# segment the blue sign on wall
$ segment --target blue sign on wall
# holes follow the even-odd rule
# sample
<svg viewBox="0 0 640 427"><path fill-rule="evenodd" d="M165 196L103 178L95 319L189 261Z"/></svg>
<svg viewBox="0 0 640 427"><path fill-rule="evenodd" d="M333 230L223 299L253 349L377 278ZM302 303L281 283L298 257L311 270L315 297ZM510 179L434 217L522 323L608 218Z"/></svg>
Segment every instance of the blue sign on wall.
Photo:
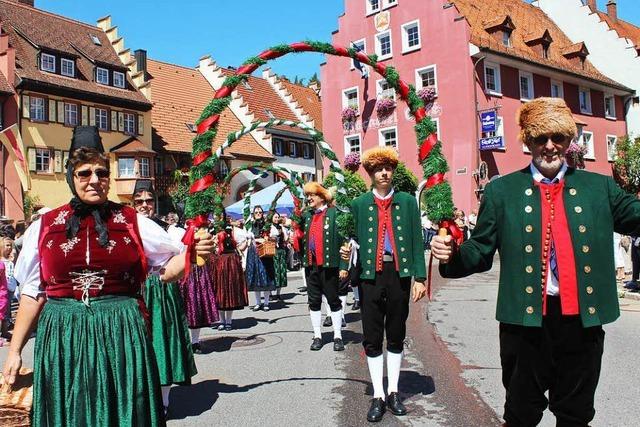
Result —
<svg viewBox="0 0 640 427"><path fill-rule="evenodd" d="M482 133L492 132L496 132L497 128L497 115L495 110L488 111L482 112L481 111L480 115L482 126Z"/></svg>
<svg viewBox="0 0 640 427"><path fill-rule="evenodd" d="M479 141L479 149L482 150L505 149L504 140L502 136L496 136L498 137L482 138Z"/></svg>

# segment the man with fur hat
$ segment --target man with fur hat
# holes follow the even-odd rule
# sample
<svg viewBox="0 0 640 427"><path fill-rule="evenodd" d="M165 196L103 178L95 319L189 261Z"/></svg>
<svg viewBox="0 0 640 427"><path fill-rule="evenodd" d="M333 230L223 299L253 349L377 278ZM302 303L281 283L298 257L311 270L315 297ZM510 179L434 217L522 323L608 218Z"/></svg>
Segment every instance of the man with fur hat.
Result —
<svg viewBox="0 0 640 427"><path fill-rule="evenodd" d="M503 384L506 390L505 419L507 427L538 425L547 404L556 417L558 426L587 426L594 416L594 396L600 373L604 339L603 325L620 317L614 271L613 232L632 234L640 232L640 201L620 189L611 177L569 168L565 161L565 152L576 135L576 126L570 110L561 98L539 98L521 106L518 118L521 139L531 151L532 161L525 168L497 179L486 187L476 225L470 239L457 248L452 245L451 236L432 239L432 253L440 262L440 272L443 277L456 278L490 270L496 249L500 255L500 275L496 316L500 324L500 351ZM549 390L549 402L544 394Z"/></svg>
<svg viewBox="0 0 640 427"><path fill-rule="evenodd" d="M406 410L398 395L398 386L411 292L415 303L426 295L424 283L426 273L420 214L416 198L406 193L394 191L392 184L392 177L398 163L398 154L392 147L378 147L366 151L363 156L362 164L372 180L372 191L363 194L352 202L351 209L354 218L357 243L358 251L360 283L359 287L361 306L363 334L363 342L374 392L367 418L371 422L381 421L387 406L394 415L406 415ZM387 357L388 395L385 403L385 393L383 385L383 343L386 331ZM348 259L349 252L343 249L342 256ZM416 280L411 284L412 276Z"/></svg>
<svg viewBox="0 0 640 427"><path fill-rule="evenodd" d="M333 351L344 351L341 333L342 319L342 304L338 294L339 286L339 277L346 276L346 266L340 257L340 247L344 238L338 233L337 218L337 208L328 206L332 200L332 193L317 182L308 182L304 187L304 192L311 210L305 216L305 228L303 248L303 265L305 269L309 309L314 336L310 349L314 351L320 350L323 345L321 334L322 327L321 320L321 312L322 296L325 296L330 307L334 333Z"/></svg>

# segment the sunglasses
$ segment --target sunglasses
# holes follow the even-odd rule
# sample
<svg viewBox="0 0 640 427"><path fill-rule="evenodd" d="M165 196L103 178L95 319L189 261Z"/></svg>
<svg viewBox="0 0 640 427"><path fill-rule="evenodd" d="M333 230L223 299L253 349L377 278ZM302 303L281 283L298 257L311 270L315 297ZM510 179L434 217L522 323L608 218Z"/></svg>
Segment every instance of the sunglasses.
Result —
<svg viewBox="0 0 640 427"><path fill-rule="evenodd" d="M110 170L103 168L99 168L95 170L88 169L82 170L75 172L75 176L79 178L81 181L85 181L89 179L94 173L97 178L101 180L109 178L110 174Z"/></svg>
<svg viewBox="0 0 640 427"><path fill-rule="evenodd" d="M150 205L154 203L154 199L150 198L148 199L134 199L134 201L135 205L140 206L146 203L148 205Z"/></svg>
<svg viewBox="0 0 640 427"><path fill-rule="evenodd" d="M533 138L533 143L537 145L545 145L550 138L553 143L558 144L563 143L567 138L567 136L557 133L553 133L555 134L547 135L541 135L535 138Z"/></svg>

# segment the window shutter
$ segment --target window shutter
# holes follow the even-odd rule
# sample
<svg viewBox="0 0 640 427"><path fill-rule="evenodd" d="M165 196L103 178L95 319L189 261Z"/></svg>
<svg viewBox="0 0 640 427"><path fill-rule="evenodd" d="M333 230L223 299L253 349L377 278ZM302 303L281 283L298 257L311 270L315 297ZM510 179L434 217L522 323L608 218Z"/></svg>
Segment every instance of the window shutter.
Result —
<svg viewBox="0 0 640 427"><path fill-rule="evenodd" d="M22 117L25 118L29 119L30 117L30 97L26 95L23 95L22 100Z"/></svg>
<svg viewBox="0 0 640 427"><path fill-rule="evenodd" d="M81 108L81 121L82 125L85 126L92 123L89 123L88 111L88 107L84 105L82 105Z"/></svg>
<svg viewBox="0 0 640 427"><path fill-rule="evenodd" d="M56 101L49 98L48 103L48 119L51 123L56 121Z"/></svg>
<svg viewBox="0 0 640 427"><path fill-rule="evenodd" d="M112 131L116 131L118 128L118 121L117 112L115 111L111 111L111 125L110 130Z"/></svg>
<svg viewBox="0 0 640 427"><path fill-rule="evenodd" d="M96 115L96 109L93 107L89 107L89 125L94 126L96 125L96 119L95 121Z"/></svg>
<svg viewBox="0 0 640 427"><path fill-rule="evenodd" d="M64 123L64 102L62 101L58 101L57 104L57 119L58 123Z"/></svg>
<svg viewBox="0 0 640 427"><path fill-rule="evenodd" d="M138 123L137 134L140 135L144 135L144 116L140 114L136 117L138 117Z"/></svg>
<svg viewBox="0 0 640 427"><path fill-rule="evenodd" d="M32 171L36 171L36 149L31 147L29 149L28 147L28 152L29 170Z"/></svg>
<svg viewBox="0 0 640 427"><path fill-rule="evenodd" d="M118 112L118 131L123 132L124 130L124 115L122 112Z"/></svg>
<svg viewBox="0 0 640 427"><path fill-rule="evenodd" d="M62 151L60 150L55 150L54 153L54 172L57 173L61 173L62 171Z"/></svg>

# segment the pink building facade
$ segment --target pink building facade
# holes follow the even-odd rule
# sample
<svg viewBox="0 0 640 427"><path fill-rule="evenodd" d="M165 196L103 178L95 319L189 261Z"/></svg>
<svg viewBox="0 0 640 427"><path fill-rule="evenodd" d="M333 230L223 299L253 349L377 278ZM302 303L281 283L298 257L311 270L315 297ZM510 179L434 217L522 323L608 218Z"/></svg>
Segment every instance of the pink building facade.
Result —
<svg viewBox="0 0 640 427"><path fill-rule="evenodd" d="M494 25L485 21L471 0L418 2L406 0L354 0L345 2L345 13L340 17L331 42L343 46L359 45L367 54L376 53L381 61L396 68L402 79L420 89L431 85L438 95L429 107L429 112L437 127L450 168L447 178L452 185L455 205L468 212L477 206L481 186L492 177L509 173L527 165L531 161L518 138L519 129L515 120L517 109L527 100L542 96L563 96L571 108L581 131L581 138L589 147L588 170L611 174L610 150L615 138L627 134L624 118L625 101L633 91L599 75L589 63L585 72L572 51L566 58L560 54L571 44L549 20L540 22L539 9L519 0L487 0L487 19L501 16L500 8L504 7L503 20ZM400 100L391 116L381 119L376 112L376 99L389 95L380 76L371 69L365 79L348 59L329 56L321 68L324 134L340 158L352 151L362 151L378 145L394 145L398 150L401 158L420 179L423 174L417 158L417 144L407 106ZM550 27L555 55L536 58L538 40L531 36L534 26ZM495 134L482 134L478 112L489 109L497 110L498 128ZM494 136L503 137L504 148L487 151L478 150L478 138ZM347 106L355 106L359 113L354 126L343 127L340 112ZM473 173L486 161L488 174L482 181ZM495 45L512 43L512 51ZM508 32L509 39L504 38L501 32ZM513 7L522 8L518 13L513 12ZM519 18L512 21L509 12ZM531 14L532 22L525 18Z"/></svg>

